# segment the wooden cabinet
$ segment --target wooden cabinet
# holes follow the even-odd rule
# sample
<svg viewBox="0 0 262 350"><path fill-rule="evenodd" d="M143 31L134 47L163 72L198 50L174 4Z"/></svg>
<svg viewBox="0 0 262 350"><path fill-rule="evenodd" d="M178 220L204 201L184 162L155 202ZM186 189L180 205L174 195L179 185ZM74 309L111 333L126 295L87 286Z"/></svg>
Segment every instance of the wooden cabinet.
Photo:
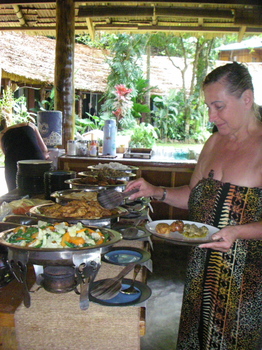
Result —
<svg viewBox="0 0 262 350"><path fill-rule="evenodd" d="M75 157L61 156L59 159L59 169L64 170L73 170L78 172L86 170L88 166L100 163L118 162L124 164L139 167L136 172L137 178L142 177L149 182L157 186L174 187L189 184L191 176L197 161L181 161L179 162L161 161L138 159L125 159L120 156L114 159L96 158ZM151 216L153 220L164 219L179 219L186 220L188 215L187 210L172 207L164 203L156 201L152 201L152 206L154 210Z"/></svg>

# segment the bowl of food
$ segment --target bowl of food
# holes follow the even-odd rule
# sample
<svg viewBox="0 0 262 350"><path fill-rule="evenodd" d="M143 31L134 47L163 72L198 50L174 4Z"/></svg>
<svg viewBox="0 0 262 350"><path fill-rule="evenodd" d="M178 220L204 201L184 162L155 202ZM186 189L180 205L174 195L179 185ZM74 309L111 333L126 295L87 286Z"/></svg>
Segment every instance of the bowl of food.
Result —
<svg viewBox="0 0 262 350"><path fill-rule="evenodd" d="M102 170L109 169L120 170L126 172L134 172L138 170L139 168L135 166L132 166L124 164L117 162L111 162L107 163L100 163L95 165L91 165L87 167L90 169L93 170Z"/></svg>
<svg viewBox="0 0 262 350"><path fill-rule="evenodd" d="M81 222L85 224L91 224L95 225L102 221L107 221L117 217L124 216L128 214L128 210L124 208L120 207L115 208L111 210L101 207L97 201L73 200L63 205L59 203L49 204L45 204L34 207L30 209L30 215L37 218L39 220L45 220L53 222L60 221L66 221L72 223Z"/></svg>
<svg viewBox="0 0 262 350"><path fill-rule="evenodd" d="M12 251L14 255L24 254L28 262L41 265L72 265L74 262L74 255L84 253L98 249L102 251L112 245L121 240L123 236L118 232L107 228L85 225L80 222L75 224L71 224L65 221L55 223L48 221L39 221L37 225L23 225L4 231L0 233L0 244Z"/></svg>
<svg viewBox="0 0 262 350"><path fill-rule="evenodd" d="M90 171L83 171L78 173L78 175L82 177L90 176L96 176L100 180L115 179L119 180L128 181L137 176L135 174L131 172L127 172L120 170L112 169L107 167L103 169L101 169Z"/></svg>
<svg viewBox="0 0 262 350"><path fill-rule="evenodd" d="M96 201L97 201L97 195L98 191L95 189L70 189L66 190L61 190L53 192L50 196L56 202L62 204L75 200Z"/></svg>
<svg viewBox="0 0 262 350"><path fill-rule="evenodd" d="M100 190L108 188L118 188L123 190L126 186L126 181L116 179L112 179L108 178L102 180L98 179L98 177L90 175L91 176L87 176L79 178L64 180L66 181L64 182L69 184L70 188L77 189L91 188L95 189Z"/></svg>

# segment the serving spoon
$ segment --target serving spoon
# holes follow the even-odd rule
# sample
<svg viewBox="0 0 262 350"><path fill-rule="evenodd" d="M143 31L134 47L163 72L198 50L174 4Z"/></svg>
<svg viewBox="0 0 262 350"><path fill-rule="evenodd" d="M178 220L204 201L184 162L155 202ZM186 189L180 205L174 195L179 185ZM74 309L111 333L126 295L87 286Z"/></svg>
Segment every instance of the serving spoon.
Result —
<svg viewBox="0 0 262 350"><path fill-rule="evenodd" d="M136 263L130 263L116 276L114 278L110 278L99 281L91 290L90 294L94 297L99 299L104 300L110 299L116 296L120 291L122 286L121 282L124 276L126 275L135 267Z"/></svg>
<svg viewBox="0 0 262 350"><path fill-rule="evenodd" d="M128 288L120 290L121 293L131 295L131 294L135 294L139 293L139 289L138 291L135 287L134 288L135 280L141 268L141 265L137 264L134 269L134 273L133 280L131 284Z"/></svg>

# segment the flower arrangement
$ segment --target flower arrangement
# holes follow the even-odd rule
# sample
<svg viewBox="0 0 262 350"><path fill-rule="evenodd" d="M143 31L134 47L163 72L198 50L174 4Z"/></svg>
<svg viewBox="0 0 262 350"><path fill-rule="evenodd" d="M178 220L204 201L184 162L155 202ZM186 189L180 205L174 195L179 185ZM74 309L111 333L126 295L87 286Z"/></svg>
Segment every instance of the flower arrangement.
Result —
<svg viewBox="0 0 262 350"><path fill-rule="evenodd" d="M124 84L120 84L115 86L115 91L113 92L115 96L115 100L113 104L113 109L114 109L113 113L118 121L122 118L129 115L131 111L133 105L133 101L131 101L131 97L130 95L132 91L132 89L127 88Z"/></svg>

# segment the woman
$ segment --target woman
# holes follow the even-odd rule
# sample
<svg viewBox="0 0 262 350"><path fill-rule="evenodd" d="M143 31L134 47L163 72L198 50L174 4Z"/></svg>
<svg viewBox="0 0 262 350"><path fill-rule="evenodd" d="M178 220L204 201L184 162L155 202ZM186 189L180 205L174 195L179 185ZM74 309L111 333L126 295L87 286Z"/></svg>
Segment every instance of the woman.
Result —
<svg viewBox="0 0 262 350"><path fill-rule="evenodd" d="M38 159L44 159L42 160L49 159L48 150L41 136L37 127L33 123L29 122L22 123L14 125L7 127L4 119L1 119L1 130L0 136L1 148L5 156L5 175L8 191L10 191L16 188L17 161L23 160Z"/></svg>
<svg viewBox="0 0 262 350"><path fill-rule="evenodd" d="M262 213L262 126L255 108L252 80L248 70L242 65L235 62L217 68L208 75L203 84L205 99L209 112L209 119L219 129L208 140L203 148L189 185L176 188L163 188L154 186L141 179L130 182L126 190L138 187L140 191L131 196L131 200L143 196L151 196L173 206L189 209L190 220L212 225L222 229L212 236L213 242L200 245L192 250L185 286L178 339L177 350L220 349L229 350L234 349L248 350L261 349L261 338L262 330L261 319L262 311Z"/></svg>

